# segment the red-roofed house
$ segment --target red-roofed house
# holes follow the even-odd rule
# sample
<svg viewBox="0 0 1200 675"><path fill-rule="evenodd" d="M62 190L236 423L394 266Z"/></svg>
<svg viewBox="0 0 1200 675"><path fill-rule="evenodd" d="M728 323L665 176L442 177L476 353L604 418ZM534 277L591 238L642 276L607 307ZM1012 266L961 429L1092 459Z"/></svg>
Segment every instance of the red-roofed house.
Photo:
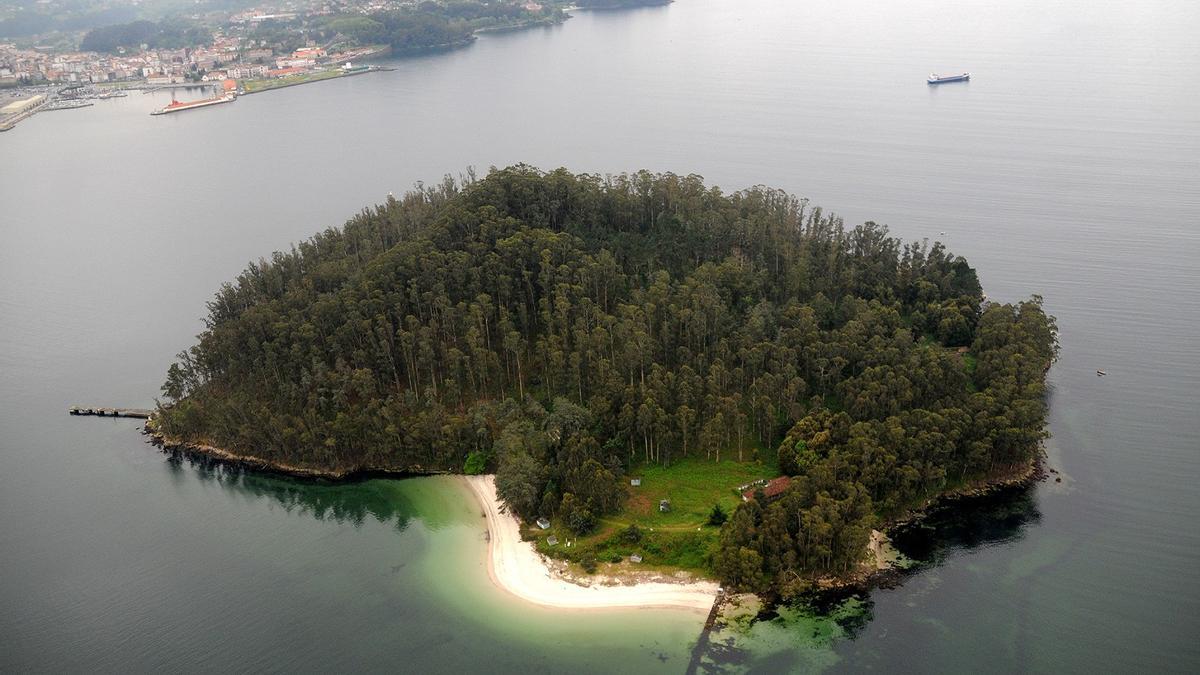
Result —
<svg viewBox="0 0 1200 675"><path fill-rule="evenodd" d="M786 476L782 476L771 480L763 486L745 490L742 494L743 501L748 501L754 498L757 491L761 489L766 500L770 500L781 496L790 484L790 477Z"/></svg>

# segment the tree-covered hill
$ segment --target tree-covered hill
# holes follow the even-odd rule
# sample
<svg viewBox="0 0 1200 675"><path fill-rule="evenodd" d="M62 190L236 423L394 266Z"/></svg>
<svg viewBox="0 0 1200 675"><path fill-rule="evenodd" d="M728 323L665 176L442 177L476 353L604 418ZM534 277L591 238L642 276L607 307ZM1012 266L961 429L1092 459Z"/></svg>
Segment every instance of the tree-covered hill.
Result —
<svg viewBox="0 0 1200 675"><path fill-rule="evenodd" d="M151 48L175 49L211 43L212 39L211 32L204 26L187 20L175 19L163 21L159 23L143 20L99 27L87 32L80 43L80 50L88 51L116 53L128 50L136 53L143 44Z"/></svg>
<svg viewBox="0 0 1200 675"><path fill-rule="evenodd" d="M759 187L727 195L694 176L635 174L606 178L518 166L459 183L449 180L362 212L347 223L251 266L210 303L206 332L169 370L159 428L173 438L211 444L278 463L342 471L358 469L496 471L499 493L521 516L554 515L581 531L622 503L621 475L638 462L666 464L679 457L726 458L778 445L781 469L797 477L785 497L769 505L748 504L734 514L713 565L735 586L757 589L778 585L788 573L844 570L862 552L872 519L958 481L1026 461L1034 452L1043 427L1042 376L1055 351L1054 325L1036 302L984 308L975 270L939 245L902 244L873 222L847 230L840 220L784 192Z"/></svg>
<svg viewBox="0 0 1200 675"><path fill-rule="evenodd" d="M472 40L476 30L558 23L567 17L560 7L553 5L540 5L513 1L497 2L481 2L477 0L452 0L447 2L423 2L413 7L364 15L354 12L334 17L327 22L322 32L333 38L337 35L342 35L361 45L389 44L395 54L413 53L464 44Z"/></svg>

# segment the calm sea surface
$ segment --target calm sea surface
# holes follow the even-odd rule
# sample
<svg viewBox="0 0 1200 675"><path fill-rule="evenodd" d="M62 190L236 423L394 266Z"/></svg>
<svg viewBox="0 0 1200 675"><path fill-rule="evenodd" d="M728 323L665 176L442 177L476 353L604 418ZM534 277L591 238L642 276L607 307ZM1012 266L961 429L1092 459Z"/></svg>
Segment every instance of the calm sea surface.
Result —
<svg viewBox="0 0 1200 675"><path fill-rule="evenodd" d="M168 94L135 94L81 110L40 114L0 137L0 671L319 670L682 671L701 624L696 615L665 611L564 614L520 606L490 586L483 565L482 524L465 491L449 478L318 487L259 477L232 477L169 461L141 441L136 422L69 418L69 404L150 406L173 354L191 344L211 293L246 264L423 180L517 162L602 173L641 169L696 173L729 190L761 183L786 188L855 222L882 221L907 239L942 239L977 266L988 295L1006 301L1041 293L1062 330L1063 356L1052 372L1051 462L1065 477L940 520L901 543L925 564L901 585L814 615L793 611L724 635L710 662L757 670L1002 671L1200 671L1200 74L1200 7L1187 2L682 0L668 7L578 15L561 27L483 37L467 50L395 62L397 70L251 96L222 107L152 119ZM970 83L928 87L926 73L971 70Z"/></svg>

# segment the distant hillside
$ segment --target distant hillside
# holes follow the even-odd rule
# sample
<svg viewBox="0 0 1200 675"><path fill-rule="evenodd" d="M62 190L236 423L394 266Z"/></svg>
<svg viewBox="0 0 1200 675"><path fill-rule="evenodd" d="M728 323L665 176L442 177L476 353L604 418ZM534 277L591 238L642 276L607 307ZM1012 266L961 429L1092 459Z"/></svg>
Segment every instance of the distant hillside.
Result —
<svg viewBox="0 0 1200 675"><path fill-rule="evenodd" d="M140 51L142 45L152 48L174 49L209 44L212 40L211 32L206 28L190 22L175 20L158 23L142 20L127 23L105 26L87 32L81 42L80 49L84 51L111 53Z"/></svg>
<svg viewBox="0 0 1200 675"><path fill-rule="evenodd" d="M658 6L670 4L675 0L576 0L575 5L582 8L593 9L612 9L627 8L645 6Z"/></svg>

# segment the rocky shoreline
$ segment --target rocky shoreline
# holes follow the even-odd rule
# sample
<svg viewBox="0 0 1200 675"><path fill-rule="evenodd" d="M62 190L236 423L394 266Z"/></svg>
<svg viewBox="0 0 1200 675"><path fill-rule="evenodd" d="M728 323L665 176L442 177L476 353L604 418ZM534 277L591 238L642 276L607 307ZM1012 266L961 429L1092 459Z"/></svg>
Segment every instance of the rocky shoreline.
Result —
<svg viewBox="0 0 1200 675"><path fill-rule="evenodd" d="M240 454L211 445L185 441L168 436L155 428L153 416L146 421L142 433L149 437L148 442L167 454L197 459L241 470L248 470L301 480L331 482L348 482L378 478L399 478L448 474L453 472L417 466L408 467L403 469L365 466L336 470L311 468L271 461L258 457Z"/></svg>
<svg viewBox="0 0 1200 675"><path fill-rule="evenodd" d="M1023 465L988 479L983 479L931 498L919 507L910 510L900 517L886 523L885 528L887 532L894 532L919 521L935 511L949 507L958 502L992 495L1010 489L1027 486L1049 476L1044 464L1045 460L1044 452L1040 447L1034 458Z"/></svg>
<svg viewBox="0 0 1200 675"><path fill-rule="evenodd" d="M820 594L855 592L867 592L873 588L890 586L898 582L909 569L902 564L904 557L891 547L889 535L915 524L936 511L951 507L960 502L989 496L1003 491L1026 486L1043 479L1049 475L1044 465L1044 452L1040 447L1035 457L1025 464L929 498L923 504L881 524L878 530L873 530L868 548L870 556L853 571L843 575L815 578L811 592ZM143 433L149 437L149 442L165 453L185 456L234 468L278 475L294 479L329 482L346 482L376 478L400 478L433 475L447 475L455 472L415 466L402 469L383 467L357 467L339 470L319 469L274 462L255 456L239 454L219 447L173 438L156 429L153 415L145 423Z"/></svg>
<svg viewBox="0 0 1200 675"><path fill-rule="evenodd" d="M853 572L838 577L824 577L817 579L813 590L818 593L841 592L866 592L874 588L891 586L898 582L909 569L893 560L884 565L884 557L879 551L884 548L890 548L890 536L905 528L916 524L935 512L952 507L961 502L991 496L998 493L1027 486L1042 480L1049 475L1044 465L1045 455L1040 447L1034 458L1023 465L998 474L990 478L978 480L950 491L931 497L919 506L906 511L900 516L882 523L879 530L873 531L870 546L872 557Z"/></svg>

